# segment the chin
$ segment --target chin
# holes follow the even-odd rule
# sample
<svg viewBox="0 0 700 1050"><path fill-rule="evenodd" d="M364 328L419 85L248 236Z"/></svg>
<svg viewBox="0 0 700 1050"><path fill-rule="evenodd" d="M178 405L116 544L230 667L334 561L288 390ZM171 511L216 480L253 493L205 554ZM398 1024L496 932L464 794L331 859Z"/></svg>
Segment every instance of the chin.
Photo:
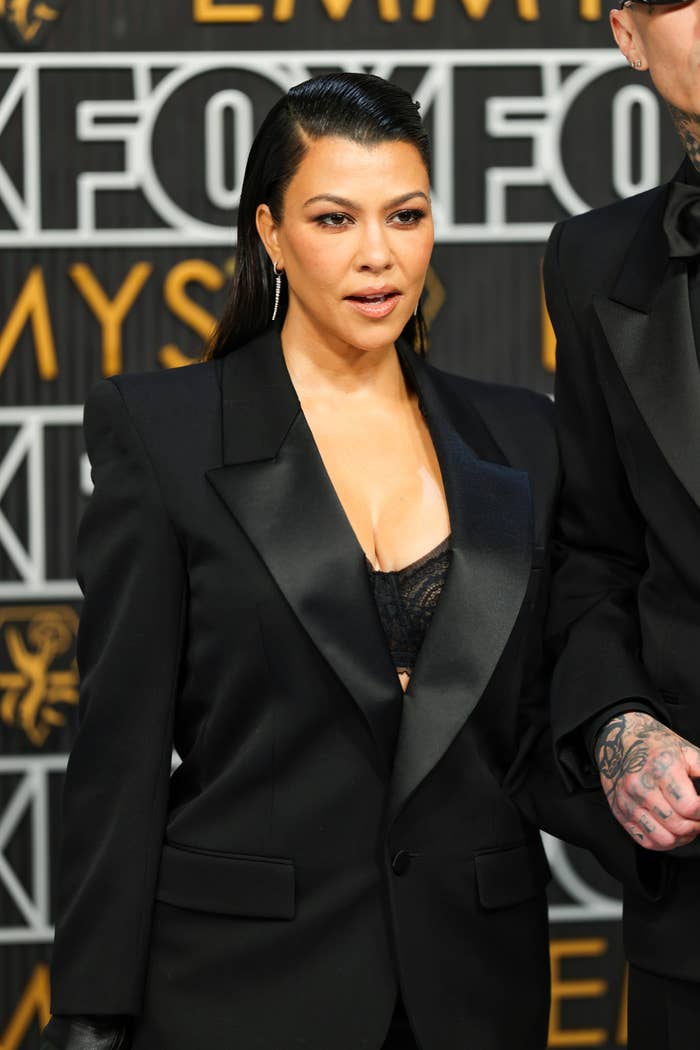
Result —
<svg viewBox="0 0 700 1050"><path fill-rule="evenodd" d="M384 321L366 325L353 326L352 338L357 338L358 344L366 344L368 349L373 348L380 349L385 346L394 344L399 338L410 318L409 317L397 318L392 316Z"/></svg>
<svg viewBox="0 0 700 1050"><path fill-rule="evenodd" d="M350 336L348 339L351 345L362 351L370 353L375 352L381 352L394 345L399 338L404 326L398 329L393 325L390 330L368 334L369 333L359 333L355 336Z"/></svg>
<svg viewBox="0 0 700 1050"><path fill-rule="evenodd" d="M682 93L666 89L664 84L660 87L654 82L659 93L667 104L685 114L689 114L693 116L700 114L700 93L696 90L689 90Z"/></svg>

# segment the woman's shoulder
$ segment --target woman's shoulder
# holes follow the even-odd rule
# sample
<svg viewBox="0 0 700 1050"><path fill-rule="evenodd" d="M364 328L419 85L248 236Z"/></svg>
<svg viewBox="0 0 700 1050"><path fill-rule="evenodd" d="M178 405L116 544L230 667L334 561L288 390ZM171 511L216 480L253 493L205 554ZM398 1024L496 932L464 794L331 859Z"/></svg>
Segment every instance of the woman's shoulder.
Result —
<svg viewBox="0 0 700 1050"><path fill-rule="evenodd" d="M133 457L139 458L144 454L158 477L162 490L171 493L174 506L177 498L174 494L191 480L202 476L202 470L220 462L221 435L220 392L216 362L205 362L160 372L138 372L122 373L99 381L92 389L85 403L84 426L85 444L92 463L108 452L129 450Z"/></svg>
<svg viewBox="0 0 700 1050"><path fill-rule="evenodd" d="M83 427L87 449L95 454L102 441L112 442L111 434L120 434L119 443L127 445L135 439L139 448L143 448L160 474L182 471L186 463L215 461L220 441L220 388L217 378L217 362L205 362L157 372L127 372L102 379L93 386L85 402Z"/></svg>
<svg viewBox="0 0 700 1050"><path fill-rule="evenodd" d="M216 407L220 400L220 387L218 377L218 361L205 361L159 372L124 372L101 380L93 385L85 401L85 425L87 433L129 420L141 432L155 424L160 431L166 428L182 434L188 429L188 423L209 418L216 418Z"/></svg>
<svg viewBox="0 0 700 1050"><path fill-rule="evenodd" d="M203 409L221 395L218 376L219 362L206 361L167 370L144 372L124 372L98 381L89 393L86 404L88 411L93 403L118 399L134 419L160 420L169 419L181 425L190 413Z"/></svg>
<svg viewBox="0 0 700 1050"><path fill-rule="evenodd" d="M549 396L524 387L488 382L460 376L433 368L434 379L453 418L458 421L460 412L475 411L510 465L541 476L554 484L559 475L559 455L554 418L553 402Z"/></svg>
<svg viewBox="0 0 700 1050"><path fill-rule="evenodd" d="M531 422L536 419L545 427L553 431L554 427L552 398L526 387L484 381L463 376L429 365L430 370L436 383L440 386L442 392L447 393L453 400L461 400L504 424L519 425L519 422Z"/></svg>

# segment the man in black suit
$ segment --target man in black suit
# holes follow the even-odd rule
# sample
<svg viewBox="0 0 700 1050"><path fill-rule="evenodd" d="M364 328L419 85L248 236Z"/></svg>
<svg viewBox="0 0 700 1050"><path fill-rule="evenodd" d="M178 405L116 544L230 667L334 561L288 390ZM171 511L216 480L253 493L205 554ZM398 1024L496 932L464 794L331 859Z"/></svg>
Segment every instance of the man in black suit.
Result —
<svg viewBox="0 0 700 1050"><path fill-rule="evenodd" d="M694 781L700 773L700 476L700 1L622 3L610 16L617 45L636 71L648 70L681 135L688 155L672 183L557 225L544 262L547 300L558 338L556 398L564 477L550 627L558 655L553 687L553 723L560 768L570 785L602 783L615 818L646 849L671 851L672 879L663 903L651 904L628 892L625 901L625 944L630 963L630 1047L663 1049L691 1045L700 1019L700 820L700 803Z"/></svg>

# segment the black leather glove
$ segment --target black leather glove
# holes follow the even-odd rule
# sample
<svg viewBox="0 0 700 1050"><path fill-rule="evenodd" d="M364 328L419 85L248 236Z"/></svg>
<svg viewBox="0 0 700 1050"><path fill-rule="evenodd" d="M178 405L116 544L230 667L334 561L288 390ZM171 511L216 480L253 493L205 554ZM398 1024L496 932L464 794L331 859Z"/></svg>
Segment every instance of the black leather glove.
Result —
<svg viewBox="0 0 700 1050"><path fill-rule="evenodd" d="M119 1017L53 1016L43 1032L39 1050L128 1050L131 1042L129 1018Z"/></svg>

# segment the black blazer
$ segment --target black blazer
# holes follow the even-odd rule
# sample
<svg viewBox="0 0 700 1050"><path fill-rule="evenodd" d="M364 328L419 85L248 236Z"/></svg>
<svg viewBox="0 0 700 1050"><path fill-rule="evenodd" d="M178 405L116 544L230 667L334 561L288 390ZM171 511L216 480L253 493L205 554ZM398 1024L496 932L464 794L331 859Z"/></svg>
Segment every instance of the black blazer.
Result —
<svg viewBox="0 0 700 1050"><path fill-rule="evenodd" d="M556 569L549 630L560 652L553 685L552 724L565 777L597 784L597 776L581 747L583 723L615 705L635 697L686 738L700 745L700 374L685 263L670 259L662 223L668 188L664 186L566 222L554 229L544 266L547 300L558 338L556 404L564 477L556 547ZM629 958L643 968L700 981L700 942L687 936L688 925L698 921L699 849L697 843L673 853L674 884L662 907L648 905L629 893L625 909L625 938Z"/></svg>
<svg viewBox="0 0 700 1050"><path fill-rule="evenodd" d="M210 1045L269 1050L302 1045L308 1050L378 1050L400 988L424 1050L473 1046L483 1050L541 1050L546 1041L548 958L545 888L547 867L534 821L555 780L528 779L529 756L542 741L541 631L547 540L558 481L557 455L547 398L447 376L402 349L402 361L417 389L441 465L451 520L453 553L449 575L404 699L370 591L364 557L330 483L291 384L276 335L269 333L222 360L157 374L124 376L98 383L86 405L85 430L95 486L79 535L79 579L85 593L78 652L82 678L81 720L66 779L51 1006L56 1014L130 1014L136 1016L134 1050L187 1050ZM556 832L578 815L582 838L610 844L610 865L627 864L634 849L605 809L585 800L554 805ZM183 762L169 779L173 742Z"/></svg>

